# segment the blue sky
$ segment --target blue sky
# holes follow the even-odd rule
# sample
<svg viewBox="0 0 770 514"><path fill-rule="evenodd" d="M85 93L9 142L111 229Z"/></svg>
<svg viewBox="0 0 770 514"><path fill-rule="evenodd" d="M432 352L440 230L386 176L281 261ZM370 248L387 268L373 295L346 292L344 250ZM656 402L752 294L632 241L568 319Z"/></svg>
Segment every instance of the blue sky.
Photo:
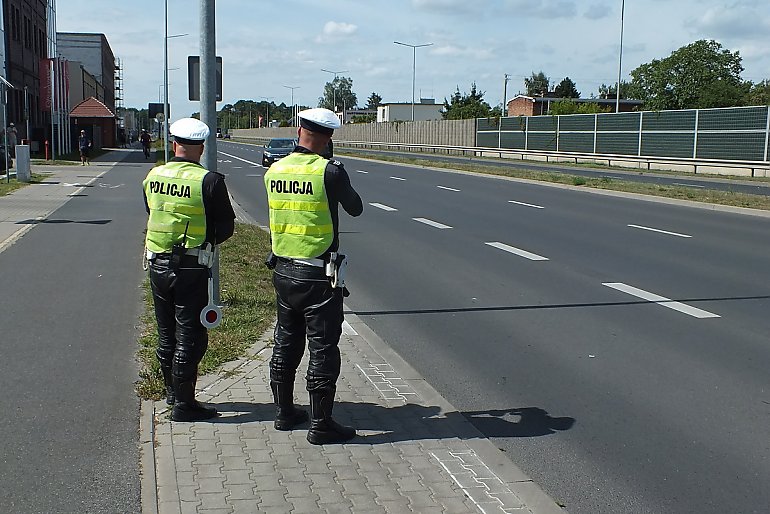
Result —
<svg viewBox="0 0 770 514"><path fill-rule="evenodd" d="M360 105L375 91L386 101L412 101L412 49L392 43L434 44L417 51L416 96L434 97L440 102L458 87L465 93L474 81L492 106L502 102L504 73L509 73L508 99L524 88L523 78L541 70L555 82L569 75L586 98L602 84L617 81L621 0L395 0L385 1L363 0L217 0L217 52L224 60L224 103L267 97L278 103L290 103L291 91L283 86L297 86L294 99L304 105L315 106L326 82L334 76L320 70L347 71L340 75L350 77ZM770 77L770 2L766 0L625 0L622 77L626 80L637 65L668 56L671 52L698 39L716 39L730 51L739 51L743 59L743 78L758 81ZM102 0L58 0L57 30L71 32L103 32L124 66L125 106L140 107L159 100L159 87L163 82L163 0ZM187 102L186 56L199 54L199 0L169 0L169 35L190 34L169 40L169 68L180 68L169 72L172 120L199 110L198 102Z"/></svg>

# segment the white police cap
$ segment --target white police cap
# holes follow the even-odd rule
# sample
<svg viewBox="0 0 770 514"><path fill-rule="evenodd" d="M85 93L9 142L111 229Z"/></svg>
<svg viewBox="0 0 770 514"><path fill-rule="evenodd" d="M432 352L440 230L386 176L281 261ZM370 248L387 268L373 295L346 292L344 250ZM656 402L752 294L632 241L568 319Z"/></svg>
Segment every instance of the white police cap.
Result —
<svg viewBox="0 0 770 514"><path fill-rule="evenodd" d="M322 128L324 132L331 131L340 128L341 124L339 119L335 113L328 109L324 108L314 108L305 110L299 112L298 115L301 121L307 121L312 124L306 128L313 131L314 127L311 125L314 124Z"/></svg>
<svg viewBox="0 0 770 514"><path fill-rule="evenodd" d="M190 144L201 144L208 138L210 131L207 125L198 119L192 118L183 118L171 124L169 128L170 133L174 136L177 141Z"/></svg>

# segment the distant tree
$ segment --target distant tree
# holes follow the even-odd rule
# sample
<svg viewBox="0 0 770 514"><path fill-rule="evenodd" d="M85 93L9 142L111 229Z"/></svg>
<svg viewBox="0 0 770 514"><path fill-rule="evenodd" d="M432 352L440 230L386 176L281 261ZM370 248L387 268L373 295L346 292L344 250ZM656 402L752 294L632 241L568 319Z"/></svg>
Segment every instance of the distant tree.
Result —
<svg viewBox="0 0 770 514"><path fill-rule="evenodd" d="M351 109L357 107L357 99L356 94L352 92L353 82L351 78L343 77L335 77L334 81L325 83L323 96L319 98L318 107L323 107L332 110L336 112L343 109ZM336 100L336 107L334 104Z"/></svg>
<svg viewBox="0 0 770 514"><path fill-rule="evenodd" d="M770 79L767 79L755 84L751 84L747 95L746 102L747 105L770 105Z"/></svg>
<svg viewBox="0 0 770 514"><path fill-rule="evenodd" d="M376 109L380 106L382 101L382 97L378 94L376 92L372 92L367 101L366 109Z"/></svg>
<svg viewBox="0 0 770 514"><path fill-rule="evenodd" d="M455 93L448 100L445 97L442 115L443 119L469 119L486 117L490 116L491 109L488 103L483 100L484 92L477 91L476 83L472 83L470 92L466 94L461 93L458 86ZM499 117L499 108L497 111Z"/></svg>
<svg viewBox="0 0 770 514"><path fill-rule="evenodd" d="M598 98L605 99L616 99L617 84L613 84L609 85L601 84L598 91ZM621 99L638 98L632 94L632 88L631 84L625 81L621 80L621 92L620 97Z"/></svg>
<svg viewBox="0 0 770 514"><path fill-rule="evenodd" d="M595 102L575 102L572 98L567 98L551 103L549 114L554 115L583 114L590 114L606 112L613 110L609 107L603 107Z"/></svg>
<svg viewBox="0 0 770 514"><path fill-rule="evenodd" d="M370 123L375 122L377 118L377 114L361 114L357 115L353 115L351 119L351 123Z"/></svg>
<svg viewBox="0 0 770 514"><path fill-rule="evenodd" d="M561 98L580 98L580 93L581 92L577 91L575 83L568 77L565 77L556 87L554 90L556 97Z"/></svg>
<svg viewBox="0 0 770 514"><path fill-rule="evenodd" d="M526 90L526 94L529 96L543 96L550 91L550 80L541 70L538 74L532 72L532 76L524 79Z"/></svg>
<svg viewBox="0 0 770 514"><path fill-rule="evenodd" d="M726 107L742 105L748 92L747 83L743 82L740 75L743 70L739 53L723 49L719 42L712 40L700 40L675 50L669 57L641 65L631 72L632 80L630 87L632 95L645 102L645 107L654 110L699 108Z"/></svg>

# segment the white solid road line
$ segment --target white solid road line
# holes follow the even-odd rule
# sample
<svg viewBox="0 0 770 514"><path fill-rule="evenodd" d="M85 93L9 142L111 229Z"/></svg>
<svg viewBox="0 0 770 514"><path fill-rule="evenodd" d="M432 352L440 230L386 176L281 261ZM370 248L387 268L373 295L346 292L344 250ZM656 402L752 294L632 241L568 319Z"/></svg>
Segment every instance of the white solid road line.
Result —
<svg viewBox="0 0 770 514"><path fill-rule="evenodd" d="M247 163L252 165L259 166L259 164L255 162L250 161L234 155L228 154L224 152L219 151L218 153ZM230 161L223 161L226 162L232 162Z"/></svg>
<svg viewBox="0 0 770 514"><path fill-rule="evenodd" d="M545 257L520 249L516 248L500 242L485 242L486 245L497 248L504 251L520 256L530 260L537 261L548 261L549 259Z"/></svg>
<svg viewBox="0 0 770 514"><path fill-rule="evenodd" d="M462 191L461 190L448 187L440 185L438 185L435 187L442 189L450 191L458 192Z"/></svg>
<svg viewBox="0 0 770 514"><path fill-rule="evenodd" d="M399 177L392 176L388 178L401 181L405 181L407 179Z"/></svg>
<svg viewBox="0 0 770 514"><path fill-rule="evenodd" d="M690 235L673 232L668 231L649 227L631 224L629 224L626 226L633 228L655 232L675 236L685 238L691 238L692 236Z"/></svg>
<svg viewBox="0 0 770 514"><path fill-rule="evenodd" d="M521 202L515 201L508 201L508 203L510 203L524 206L539 209L544 209L544 207L538 205Z"/></svg>
<svg viewBox="0 0 770 514"><path fill-rule="evenodd" d="M673 301L668 298L627 285L623 283L602 283L602 285L612 288L625 293L660 305L683 313L699 319L710 318L719 318L720 316L716 314L690 306L681 302Z"/></svg>
<svg viewBox="0 0 770 514"><path fill-rule="evenodd" d="M452 227L435 221L424 218L411 218L415 221L434 227L440 229L451 229Z"/></svg>
<svg viewBox="0 0 770 514"><path fill-rule="evenodd" d="M701 185L692 184L682 183L672 183L672 185L675 185L687 187L701 188L705 188L705 186Z"/></svg>
<svg viewBox="0 0 770 514"><path fill-rule="evenodd" d="M386 211L392 212L393 211L397 211L398 209L382 204L378 203L370 203L368 204L372 206Z"/></svg>
<svg viewBox="0 0 770 514"><path fill-rule="evenodd" d="M367 174L369 173L368 171L360 170L356 170L357 173Z"/></svg>

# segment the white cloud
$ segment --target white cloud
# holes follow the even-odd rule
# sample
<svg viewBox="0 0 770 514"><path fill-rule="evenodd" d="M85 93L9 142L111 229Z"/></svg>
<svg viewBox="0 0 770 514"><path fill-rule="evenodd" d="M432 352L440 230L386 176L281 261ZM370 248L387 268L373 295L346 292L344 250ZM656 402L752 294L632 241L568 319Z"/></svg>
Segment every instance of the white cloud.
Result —
<svg viewBox="0 0 770 514"><path fill-rule="evenodd" d="M594 20L600 19L608 17L612 13L612 9L606 4L602 3L597 3L590 5L584 14L585 18L589 19Z"/></svg>
<svg viewBox="0 0 770 514"><path fill-rule="evenodd" d="M418 10L439 12L445 14L465 14L470 10L471 6L466 0L412 0L412 5Z"/></svg>
<svg viewBox="0 0 770 514"><path fill-rule="evenodd" d="M467 58L474 59L489 59L493 57L493 52L488 48L477 48L461 47L450 44L433 47L429 52L431 55Z"/></svg>
<svg viewBox="0 0 770 514"><path fill-rule="evenodd" d="M348 36L353 34L357 32L358 28L357 26L349 23L329 21L324 25L323 32L324 35L333 37L340 36Z"/></svg>
<svg viewBox="0 0 770 514"><path fill-rule="evenodd" d="M562 18L569 18L574 17L577 13L577 9L574 1L570 0L508 0L508 7L519 16L526 17L543 18L547 19Z"/></svg>

